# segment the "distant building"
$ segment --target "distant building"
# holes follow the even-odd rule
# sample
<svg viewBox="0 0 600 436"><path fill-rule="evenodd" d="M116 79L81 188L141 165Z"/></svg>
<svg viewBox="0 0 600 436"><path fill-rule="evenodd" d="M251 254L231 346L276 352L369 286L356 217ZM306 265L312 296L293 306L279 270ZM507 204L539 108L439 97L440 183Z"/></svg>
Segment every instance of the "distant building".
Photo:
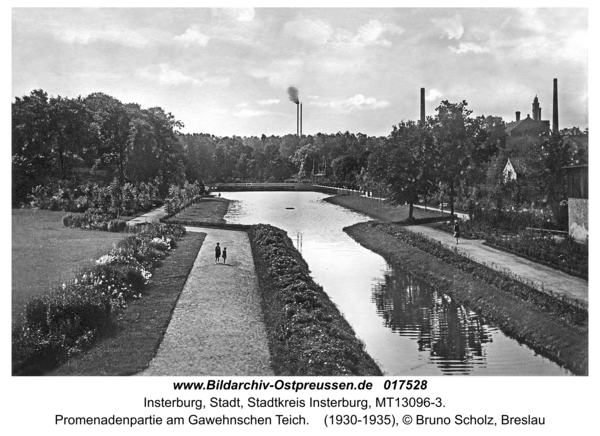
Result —
<svg viewBox="0 0 600 436"><path fill-rule="evenodd" d="M588 217L588 165L567 166L568 194L568 209L569 235L575 239L584 242L588 241L589 222Z"/></svg>
<svg viewBox="0 0 600 436"><path fill-rule="evenodd" d="M573 150L584 150L587 154L588 147L588 143L589 137L587 129L585 131L581 131L578 127L567 128L560 131L560 132L564 141L570 145Z"/></svg>
<svg viewBox="0 0 600 436"><path fill-rule="evenodd" d="M521 112L519 111L515 112L516 120L513 122L506 123L505 130L507 135L506 142L507 149L512 149L519 148L519 145L522 145L537 139L540 135L550 133L550 120L542 120L541 111L538 98L536 95L532 104L532 117L528 114L526 118L522 119L520 118Z"/></svg>
<svg viewBox="0 0 600 436"><path fill-rule="evenodd" d="M504 182L512 181L517 180L518 176L519 175L523 176L525 172L525 167L523 159L518 157L508 158L505 166L503 172L503 176Z"/></svg>

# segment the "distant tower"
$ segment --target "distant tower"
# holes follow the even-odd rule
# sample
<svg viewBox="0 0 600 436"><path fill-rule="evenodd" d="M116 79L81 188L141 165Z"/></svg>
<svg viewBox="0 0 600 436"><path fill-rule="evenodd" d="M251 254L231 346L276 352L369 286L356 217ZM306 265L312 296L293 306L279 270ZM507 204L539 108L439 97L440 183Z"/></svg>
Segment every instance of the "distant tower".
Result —
<svg viewBox="0 0 600 436"><path fill-rule="evenodd" d="M558 132L559 130L558 104L558 95L557 80L558 79L554 78L553 91L553 112L552 129L554 132Z"/></svg>
<svg viewBox="0 0 600 436"><path fill-rule="evenodd" d="M540 121L540 111L539 103L537 95L536 95L533 101L532 108L532 114L533 120L538 121Z"/></svg>
<svg viewBox="0 0 600 436"><path fill-rule="evenodd" d="M425 88L421 88L420 93L420 120L423 124L425 121Z"/></svg>

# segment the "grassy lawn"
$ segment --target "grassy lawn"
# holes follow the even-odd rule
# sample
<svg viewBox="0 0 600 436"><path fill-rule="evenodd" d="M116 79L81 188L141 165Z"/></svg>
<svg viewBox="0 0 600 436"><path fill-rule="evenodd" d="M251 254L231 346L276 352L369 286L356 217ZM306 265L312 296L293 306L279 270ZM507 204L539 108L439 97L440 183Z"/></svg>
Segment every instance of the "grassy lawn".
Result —
<svg viewBox="0 0 600 436"><path fill-rule="evenodd" d="M199 202L191 205L173 217L173 219L182 220L197 221L215 223L225 223L224 217L227 212L229 204L229 200L220 198L204 198Z"/></svg>
<svg viewBox="0 0 600 436"><path fill-rule="evenodd" d="M405 205L396 206L380 201L358 196L335 196L326 199L326 201L363 213L373 218L384 221L401 221L407 219L409 214L409 206ZM415 207L413 210L413 215L415 219L441 216L441 213L431 210L424 210Z"/></svg>
<svg viewBox="0 0 600 436"><path fill-rule="evenodd" d="M78 270L90 266L92 262L110 251L114 243L124 238L123 234L115 233L65 228L62 223L63 212L53 212L44 210L12 209L12 315L13 321L17 320L28 299L46 291L72 278Z"/></svg>

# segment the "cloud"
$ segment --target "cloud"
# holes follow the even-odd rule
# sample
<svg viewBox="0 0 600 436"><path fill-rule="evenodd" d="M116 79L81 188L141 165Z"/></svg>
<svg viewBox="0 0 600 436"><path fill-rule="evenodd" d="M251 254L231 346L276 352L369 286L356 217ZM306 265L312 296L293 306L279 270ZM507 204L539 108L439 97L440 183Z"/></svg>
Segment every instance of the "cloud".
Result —
<svg viewBox="0 0 600 436"><path fill-rule="evenodd" d="M269 105L278 104L280 101L280 99L269 99L267 100L260 100L256 102L260 105Z"/></svg>
<svg viewBox="0 0 600 436"><path fill-rule="evenodd" d="M372 20L358 28L356 33L343 29L335 29L325 22L320 20L299 19L287 23L284 27L284 34L315 45L323 45L327 44L338 45L349 45L362 47L372 45L390 46L391 42L383 38L384 33L402 34L405 30L397 25L389 24L383 24L376 20Z"/></svg>
<svg viewBox="0 0 600 436"><path fill-rule="evenodd" d="M391 42L382 38L383 33L387 31L398 34L402 34L404 30L398 26L392 25L384 25L376 20L371 20L367 23L359 28L357 34L345 42L358 46L379 45L386 46L390 46Z"/></svg>
<svg viewBox="0 0 600 436"><path fill-rule="evenodd" d="M335 31L330 25L320 20L300 19L299 19L286 23L283 29L283 33L305 42L317 45L321 45L327 43Z"/></svg>
<svg viewBox="0 0 600 436"><path fill-rule="evenodd" d="M193 28L189 28L191 29L187 29L185 33L174 37L174 40L183 43L187 47L193 44L199 45L205 47L210 39L210 37L204 34Z"/></svg>
<svg viewBox="0 0 600 436"><path fill-rule="evenodd" d="M370 97L368 98L361 94L358 94L353 97L343 100L328 102L313 102L310 104L317 106L330 108L347 112L355 110L377 109L386 107L390 105L390 103L386 101L380 100Z"/></svg>
<svg viewBox="0 0 600 436"><path fill-rule="evenodd" d="M223 18L240 22L251 22L255 16L255 12L254 8L213 8L211 11L213 16Z"/></svg>
<svg viewBox="0 0 600 436"><path fill-rule="evenodd" d="M142 77L152 80L164 85L172 85L174 86L184 84L198 86L202 86L206 84L221 85L229 84L229 78L223 77L211 77L203 73L196 74L193 76L187 75L180 71L173 68L168 64L161 64L156 67L149 67L137 70L137 74Z"/></svg>
<svg viewBox="0 0 600 436"><path fill-rule="evenodd" d="M268 114L271 112L259 110L243 109L242 110L235 113L234 112L234 116L242 118L246 118L263 116Z"/></svg>
<svg viewBox="0 0 600 436"><path fill-rule="evenodd" d="M252 77L260 79L267 79L272 86L286 89L292 83L299 83L300 79L303 75L304 67L304 62L298 58L282 60L275 60L271 62L263 68L256 68L250 69L248 73Z"/></svg>
<svg viewBox="0 0 600 436"><path fill-rule="evenodd" d="M443 94L439 91L436 89L430 89L426 97L425 96L425 100L430 102L442 97Z"/></svg>
<svg viewBox="0 0 600 436"><path fill-rule="evenodd" d="M456 14L454 17L446 18L435 18L431 20L436 26L440 28L445 32L448 39L460 39L464 33L464 29L460 15Z"/></svg>
<svg viewBox="0 0 600 436"><path fill-rule="evenodd" d="M458 47L454 46L450 46L448 47L453 53L460 54L471 52L478 53L485 53L490 52L490 48L481 46L475 43L459 43Z"/></svg>
<svg viewBox="0 0 600 436"><path fill-rule="evenodd" d="M138 48L144 47L149 44L150 40L148 37L129 29L117 28L110 28L99 30L84 28L76 28L68 29L55 30L55 36L62 41L72 44L81 44L86 45L95 42L103 42L101 41L116 43L122 45Z"/></svg>

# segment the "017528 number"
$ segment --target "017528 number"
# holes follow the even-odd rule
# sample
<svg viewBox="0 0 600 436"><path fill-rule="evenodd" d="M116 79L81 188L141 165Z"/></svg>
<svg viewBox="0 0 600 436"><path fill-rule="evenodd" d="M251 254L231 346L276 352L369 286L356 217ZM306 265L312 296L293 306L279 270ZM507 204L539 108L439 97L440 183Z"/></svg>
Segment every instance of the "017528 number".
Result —
<svg viewBox="0 0 600 436"><path fill-rule="evenodd" d="M384 390L403 390L401 389L410 390L427 390L427 380L385 380L384 385Z"/></svg>

